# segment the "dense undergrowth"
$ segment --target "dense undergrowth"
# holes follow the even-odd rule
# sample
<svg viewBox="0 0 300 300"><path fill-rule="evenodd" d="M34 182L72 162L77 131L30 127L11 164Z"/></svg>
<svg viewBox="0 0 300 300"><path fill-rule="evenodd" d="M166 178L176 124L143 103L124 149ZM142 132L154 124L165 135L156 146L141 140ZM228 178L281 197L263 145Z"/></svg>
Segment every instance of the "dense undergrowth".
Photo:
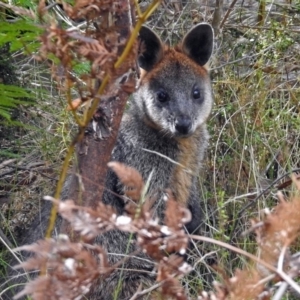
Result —
<svg viewBox="0 0 300 300"><path fill-rule="evenodd" d="M209 124L210 146L200 179L206 206L206 231L203 237L192 237L196 245L189 261L194 271L183 277L191 268L179 270L173 266L183 262L172 256L164 261L155 249L150 251L157 260L158 284L154 290L158 289L163 295L179 299L186 299L189 292L192 299L201 294L202 299L268 299L272 296L276 299L297 299L299 264L297 254L299 250L299 180L296 175L300 168L299 141L300 124L299 111L299 32L300 28L299 6L276 1L269 3L262 2L254 4L250 1L236 2L228 15L229 4L225 3L219 16L216 9L221 2L212 3L193 1L180 2L173 4L164 1L148 22L168 43L176 43L193 24L203 21L214 24L217 33L220 25L225 24L216 36L214 58L211 63L211 73L215 97L215 104ZM75 123L71 113L65 110L68 101L82 95L78 84L66 91L59 88L62 82L55 83L52 79L48 63L34 61L32 54L36 54L40 44L36 42L31 23L39 23L37 16L42 6L34 7L25 1L11 6L5 5L1 17L2 23L12 16L23 24L27 22L30 39L26 39L20 44L12 43L16 36L24 35L17 25L10 31L0 29L0 47L11 42L11 61L15 66L19 85L29 92L35 103L21 103L14 116L15 109L12 105L1 119L1 129L11 134L1 135L0 163L1 201L1 239L6 245L1 248L1 273L5 274L8 248L17 246L18 235L24 234L24 230L38 214L41 198L47 194L53 195L62 162L71 139L70 135ZM63 266L68 258L76 267L73 276L91 280L109 266L102 265L91 274L84 274L78 261L85 261L86 266L96 264L87 244L77 243L73 245L67 238L65 242L75 251L50 262L59 268ZM167 225L173 234L163 238L159 234L161 227L151 228L158 238L154 243L168 244L172 238L176 241L173 251L186 247L188 237L170 221ZM60 6L55 5L49 11L52 17L48 20L58 19L63 28L75 28L79 23L65 16ZM138 228L146 228L150 224L145 210L124 229L139 234ZM72 71L77 83L81 75L89 71L91 64L85 60L74 63ZM87 210L70 205L58 208L72 223L79 212ZM55 250L59 243L51 240L29 248L34 251ZM120 220L112 219L112 213L107 215L106 226L125 226ZM67 291L68 278L64 277L57 289ZM34 299L41 299L35 294L36 284L31 284L27 291L34 295ZM32 262L29 267L43 266L44 260ZM96 212L87 211L90 218L100 217ZM73 299L83 292L79 284ZM171 207L170 215L176 215L177 205ZM54 73L56 80L61 80L58 67ZM214 294L202 293L202 289L215 290ZM141 3L142 12L150 5L146 2ZM47 58L58 62L53 54ZM150 245L142 240L141 246L146 247ZM92 248L103 256L101 249ZM219 284L212 285L212 280L218 280ZM177 224L183 222L178 215Z"/></svg>

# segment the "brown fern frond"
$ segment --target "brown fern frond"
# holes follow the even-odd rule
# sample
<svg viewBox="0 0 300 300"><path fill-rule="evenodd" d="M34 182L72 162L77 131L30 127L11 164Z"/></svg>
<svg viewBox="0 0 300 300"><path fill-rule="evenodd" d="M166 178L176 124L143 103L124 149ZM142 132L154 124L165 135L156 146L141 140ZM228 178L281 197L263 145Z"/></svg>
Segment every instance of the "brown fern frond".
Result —
<svg viewBox="0 0 300 300"><path fill-rule="evenodd" d="M258 271L253 268L249 270L247 269L241 270L237 269L233 277L225 281L225 285L228 293L229 299L241 300L246 299L257 299L260 294L264 291L264 283L259 283L262 278Z"/></svg>
<svg viewBox="0 0 300 300"><path fill-rule="evenodd" d="M166 203L166 207L164 223L170 228L171 228L175 231L183 228L184 224L185 224L191 221L192 215L191 217L191 212L185 207L177 202L174 198L172 193L171 190L167 190L168 198L168 199Z"/></svg>
<svg viewBox="0 0 300 300"><path fill-rule="evenodd" d="M46 274L42 275L26 285L24 290L15 296L15 299L18 299L24 295L31 295L35 300L44 299L81 299L89 290L93 282L99 275L110 271L105 253L100 246L92 247L94 254L96 251L98 259L93 255L89 249L85 247L83 243L71 243L67 236L63 235L57 241L53 239L48 239L37 243L33 245L20 247L18 250L34 251L34 257L19 266L27 270L35 269L46 270Z"/></svg>
<svg viewBox="0 0 300 300"><path fill-rule="evenodd" d="M125 187L124 191L126 196L130 198L135 201L139 201L141 197L144 186L144 182L142 177L139 172L135 169L118 162L109 162L108 165L117 175L122 183Z"/></svg>
<svg viewBox="0 0 300 300"><path fill-rule="evenodd" d="M283 196L279 195L280 203L276 206L273 212L267 215L263 221L262 226L260 226L255 229L257 242L261 252L261 259L271 264L277 264L280 255L283 247L287 248L296 240L300 233L300 198L296 197L293 198L289 201L284 200ZM289 251L286 251L286 255L288 255ZM255 221L254 224L255 227Z"/></svg>
<svg viewBox="0 0 300 300"><path fill-rule="evenodd" d="M43 199L49 200L55 203L58 207L58 211L62 216L65 219L70 222L74 231L78 232L85 241L88 241L94 238L98 235L112 229L116 228L117 215L115 210L110 206L106 205L101 202L100 201L96 209L85 207L77 206L73 200L60 201L48 196Z"/></svg>
<svg viewBox="0 0 300 300"><path fill-rule="evenodd" d="M172 299L184 300L188 299L179 280L181 276L186 274L191 271L191 267L186 263L184 261L183 257L174 254L168 257L164 257L160 262L158 266L158 270L157 281L162 283L161 289L162 295L172 297Z"/></svg>
<svg viewBox="0 0 300 300"><path fill-rule="evenodd" d="M167 202L165 214L167 219L166 225L159 224L159 220L153 220L149 211L144 211L141 218L135 221L136 227L139 228L137 235L137 240L139 244L144 250L148 254L156 260L160 260L167 254L176 253L185 254L188 244L189 239L182 226L189 220L189 211L183 207L173 199L168 199ZM172 214L177 223L175 224L172 219Z"/></svg>
<svg viewBox="0 0 300 300"><path fill-rule="evenodd" d="M219 270L222 278L222 283L218 282L214 282L214 291L207 292L203 291L199 297L199 300L235 300L256 299L269 300L271 295L269 291L265 287L265 282L262 280L263 278L259 272L254 268L249 269L245 268L244 270L237 269L233 277L229 278L226 277L225 273Z"/></svg>

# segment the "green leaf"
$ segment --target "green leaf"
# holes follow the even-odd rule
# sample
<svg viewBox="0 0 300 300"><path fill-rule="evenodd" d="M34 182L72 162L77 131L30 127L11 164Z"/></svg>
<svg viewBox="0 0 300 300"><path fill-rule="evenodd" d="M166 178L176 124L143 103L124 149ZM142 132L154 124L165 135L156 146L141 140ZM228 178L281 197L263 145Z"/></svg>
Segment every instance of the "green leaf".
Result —
<svg viewBox="0 0 300 300"><path fill-rule="evenodd" d="M29 0L17 0L16 2L15 0L15 5L20 6L26 8L36 8L37 4L35 1Z"/></svg>
<svg viewBox="0 0 300 300"><path fill-rule="evenodd" d="M14 108L15 108L20 104L31 104L32 102L31 95L27 91L20 87L12 85L8 85L0 84L0 115L5 118L5 119L10 120L10 111Z"/></svg>
<svg viewBox="0 0 300 300"><path fill-rule="evenodd" d="M1 27L0 36L0 47L10 42L10 51L15 51L24 48L29 51L35 51L39 48L40 44L38 38L42 32L42 28L40 28L36 25L30 20L19 20L13 23L4 22L0 22L0 29Z"/></svg>
<svg viewBox="0 0 300 300"><path fill-rule="evenodd" d="M79 62L81 63L77 63L73 65L73 70L76 74L80 75L85 74L88 72L90 72L91 67L91 63L89 62Z"/></svg>
<svg viewBox="0 0 300 300"><path fill-rule="evenodd" d="M18 154L17 154L4 150L0 150L0 156L10 158L19 158L22 156Z"/></svg>
<svg viewBox="0 0 300 300"><path fill-rule="evenodd" d="M8 85L0 84L0 93L3 94L7 95L11 97L17 98L18 97L25 97L29 98L31 97L30 93L29 93L23 88L13 85Z"/></svg>
<svg viewBox="0 0 300 300"><path fill-rule="evenodd" d="M11 117L8 111L5 110L0 107L0 116L4 117L5 119L10 120Z"/></svg>

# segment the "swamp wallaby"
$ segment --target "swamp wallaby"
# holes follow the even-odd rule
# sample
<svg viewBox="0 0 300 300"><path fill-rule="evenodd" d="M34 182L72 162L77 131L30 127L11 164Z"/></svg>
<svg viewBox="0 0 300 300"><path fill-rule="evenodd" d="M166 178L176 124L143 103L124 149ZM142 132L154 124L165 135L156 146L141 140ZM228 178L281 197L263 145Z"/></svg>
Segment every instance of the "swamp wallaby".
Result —
<svg viewBox="0 0 300 300"><path fill-rule="evenodd" d="M206 64L211 56L213 48L213 30L209 24L199 24L191 29L185 36L182 43L174 48L164 46L158 36L147 27L143 27L140 32L141 52L138 58L139 65L142 70L139 87L134 94L128 110L123 117L118 137L111 160L121 162L137 169L145 181L151 176L148 194L153 198L157 199L155 211L160 219L163 219L164 203L162 195L167 188L171 190L176 200L190 209L193 219L185 226L190 233L198 231L202 218L202 214L198 176L208 141L206 122L212 109L213 99L211 84ZM129 299L138 288L141 282L149 283L153 281L150 275L153 265L146 255L141 253L125 262L123 271L117 271L96 286L91 299ZM128 246L129 234L118 231L111 231L98 237L98 241L111 254L110 261L115 264L125 253L133 253L137 247L132 243ZM103 200L105 204L113 205L121 215L124 209L124 201L115 194L123 195L123 188L113 171L109 171ZM120 290L115 291L119 278L122 283Z"/></svg>
<svg viewBox="0 0 300 300"><path fill-rule="evenodd" d="M141 50L138 59L139 66L142 70L138 89L133 95L129 108L124 115L119 132L117 142L113 151L111 160L121 162L138 170L146 183L151 173L150 184L148 190L148 194L151 198L156 199L154 213L163 221L165 201L163 196L166 189L171 190L176 200L191 210L192 219L186 226L188 232L192 233L198 230L202 220L202 214L198 176L201 165L208 141L206 122L212 109L213 99L211 84L206 64L211 56L213 48L213 30L209 24L199 24L191 29L185 36L181 44L173 48L165 46L154 32L145 26L141 29L139 37ZM130 299L141 283L148 285L153 284L155 277L153 270L154 264L148 256L138 249L134 242L129 242L131 235L114 229L100 236L96 240L107 251L110 263L114 264L124 258L126 254L135 253L135 255L126 260L122 266L122 270L114 270L108 277L100 278L98 284L94 285L87 299L94 300ZM125 208L123 187L114 172L110 170L107 175L106 186L103 198L103 202L114 207L119 214L123 213ZM37 234L31 234L37 239L43 236L36 232L40 226L45 227L45 223L33 227ZM30 238L24 242L30 243L34 241ZM49 211L49 203L45 206Z"/></svg>

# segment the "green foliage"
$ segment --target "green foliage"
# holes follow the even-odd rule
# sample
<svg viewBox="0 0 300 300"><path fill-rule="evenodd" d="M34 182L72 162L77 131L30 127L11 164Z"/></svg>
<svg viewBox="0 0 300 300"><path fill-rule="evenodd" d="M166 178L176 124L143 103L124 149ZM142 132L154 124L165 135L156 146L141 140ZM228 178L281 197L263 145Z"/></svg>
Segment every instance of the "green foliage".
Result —
<svg viewBox="0 0 300 300"><path fill-rule="evenodd" d="M11 118L11 113L10 115L11 110L17 107L17 105L22 104L31 104L32 102L31 95L23 88L12 85L8 85L0 84L0 116L4 117L5 119L10 120ZM26 100L23 99L26 98Z"/></svg>
<svg viewBox="0 0 300 300"><path fill-rule="evenodd" d="M24 48L26 52L31 53L38 50L40 46L40 42L38 41L38 37L43 30L29 20L24 20L18 20L12 23L5 21L0 22L0 29L1 27L0 36L0 47L1 47L8 43L10 44L10 51L13 52Z"/></svg>
<svg viewBox="0 0 300 300"><path fill-rule="evenodd" d="M26 8L34 8L36 7L36 3L35 1L27 0L16 0L18 1L14 1L16 6L18 6Z"/></svg>
<svg viewBox="0 0 300 300"><path fill-rule="evenodd" d="M73 69L76 74L79 75L79 76L84 74L90 71L91 67L91 66L90 62L82 62L80 63L74 64Z"/></svg>
<svg viewBox="0 0 300 300"><path fill-rule="evenodd" d="M21 155L12 153L13 152L2 150L0 150L0 157L13 158L19 158L17 159L21 158Z"/></svg>

